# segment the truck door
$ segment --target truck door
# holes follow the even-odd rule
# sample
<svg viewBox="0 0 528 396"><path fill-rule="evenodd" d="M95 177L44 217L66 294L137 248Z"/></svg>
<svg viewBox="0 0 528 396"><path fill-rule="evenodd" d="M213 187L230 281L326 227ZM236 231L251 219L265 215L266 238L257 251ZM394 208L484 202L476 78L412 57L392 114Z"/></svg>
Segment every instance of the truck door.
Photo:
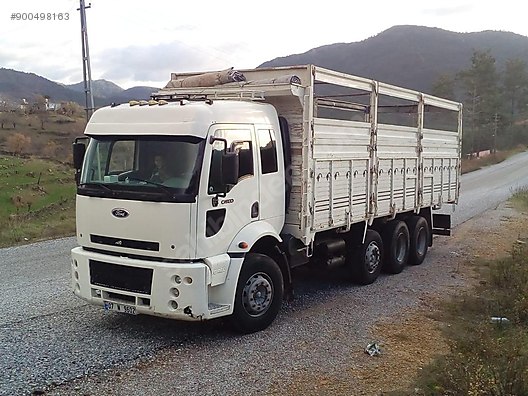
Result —
<svg viewBox="0 0 528 396"><path fill-rule="evenodd" d="M220 163L220 158L225 146L224 142L207 140L199 194L197 221L197 257L208 257L225 253L234 238L242 228L251 222L258 220L260 215L258 174L257 173L257 159L254 129L252 125L235 125L217 124L212 127L209 136L225 139L227 146L230 150L238 152L239 161L238 182L225 195L214 192L216 188L215 184L221 174Z"/></svg>

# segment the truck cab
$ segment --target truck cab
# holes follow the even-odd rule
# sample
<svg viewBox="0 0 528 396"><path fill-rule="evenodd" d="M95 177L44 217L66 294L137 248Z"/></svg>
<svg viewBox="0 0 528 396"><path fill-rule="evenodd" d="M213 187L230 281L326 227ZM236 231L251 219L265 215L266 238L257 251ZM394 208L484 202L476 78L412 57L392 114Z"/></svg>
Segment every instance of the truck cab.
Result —
<svg viewBox="0 0 528 396"><path fill-rule="evenodd" d="M96 111L84 132L90 139L84 158L77 193L77 238L80 246L72 250L74 291L79 297L111 309L131 311L190 320L200 320L233 313L236 286L244 256L257 241L267 237L279 241L285 214L285 178L282 142L277 114L273 106L261 103L220 101L213 103L201 100L113 106ZM257 310L268 309L264 302ZM266 294L257 290L253 294Z"/></svg>

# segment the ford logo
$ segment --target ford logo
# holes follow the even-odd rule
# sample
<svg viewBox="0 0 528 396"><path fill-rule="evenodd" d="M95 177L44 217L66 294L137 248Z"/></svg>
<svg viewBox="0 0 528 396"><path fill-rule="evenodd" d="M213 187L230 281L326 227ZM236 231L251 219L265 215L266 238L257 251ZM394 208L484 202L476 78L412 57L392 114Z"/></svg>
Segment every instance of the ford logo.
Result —
<svg viewBox="0 0 528 396"><path fill-rule="evenodd" d="M129 216L129 212L125 209L119 208L113 208L111 212L114 217L121 218L125 218Z"/></svg>

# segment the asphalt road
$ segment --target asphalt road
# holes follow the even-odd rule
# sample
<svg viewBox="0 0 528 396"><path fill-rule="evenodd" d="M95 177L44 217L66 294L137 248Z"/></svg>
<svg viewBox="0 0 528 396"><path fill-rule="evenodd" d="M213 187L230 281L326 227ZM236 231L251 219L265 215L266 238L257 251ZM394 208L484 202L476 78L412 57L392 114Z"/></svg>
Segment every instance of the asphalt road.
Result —
<svg viewBox="0 0 528 396"><path fill-rule="evenodd" d="M212 356L231 364L226 369L227 376L235 363L242 364L248 368L259 369L258 358L266 349L274 335L281 339L299 339L318 337L330 326L342 324L351 331L346 337L361 338L367 326L380 315L389 314L395 310L394 305L387 306L383 289L403 293L397 304L403 306L410 304L412 297L407 291L423 287L425 275L414 268L410 269L404 284L393 281L393 277L381 277L375 284L365 288L351 287L333 279L306 281L299 286L296 302L282 310L278 319L280 323L260 334L237 339L225 329L221 320L203 324L185 323L143 316L136 317L105 312L74 297L70 289L70 277L69 250L76 245L73 237L0 250L0 386L0 395L28 394L37 389L117 367L131 367L139 360L144 361L169 348L179 348L185 353L201 349L205 364L211 363ZM528 153L521 153L498 165L463 176L460 203L454 214L454 223L459 224L497 205L508 198L517 189L528 186ZM356 323L352 326L342 312L328 312L325 318L307 317L302 311L327 300L338 299L344 294L358 309ZM243 354L234 355L218 348L232 343ZM300 328L296 321L289 322L289 316L298 316L305 320ZM302 369L304 356L293 362ZM210 379L206 376L201 380L215 382L215 373ZM434 248L428 259L434 260Z"/></svg>
<svg viewBox="0 0 528 396"><path fill-rule="evenodd" d="M456 207L452 220L453 224L457 225L477 215L497 206L501 202L507 200L512 194L521 189L528 187L528 152L523 152L511 157L499 164L463 175L461 181L461 191L459 203Z"/></svg>

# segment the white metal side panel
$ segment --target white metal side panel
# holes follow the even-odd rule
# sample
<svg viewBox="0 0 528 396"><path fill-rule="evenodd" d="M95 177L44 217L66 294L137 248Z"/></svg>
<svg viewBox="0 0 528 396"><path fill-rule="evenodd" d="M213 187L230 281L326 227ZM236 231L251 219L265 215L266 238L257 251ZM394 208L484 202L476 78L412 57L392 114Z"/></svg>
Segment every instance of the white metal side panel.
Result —
<svg viewBox="0 0 528 396"><path fill-rule="evenodd" d="M458 199L459 172L460 162L459 158L460 142L460 137L459 133L455 131L451 131L424 129L422 145L423 145L423 205L426 206L454 202Z"/></svg>
<svg viewBox="0 0 528 396"><path fill-rule="evenodd" d="M316 160L315 165L314 196L314 214L313 229L318 231L330 228L345 226L356 222L365 220L367 216L368 178L368 171L369 158L345 161L337 160Z"/></svg>
<svg viewBox="0 0 528 396"><path fill-rule="evenodd" d="M318 230L328 228L331 224L331 220L332 210L331 205L332 169L332 161L327 160L323 161L315 161L314 201L313 208L314 206L313 229Z"/></svg>
<svg viewBox="0 0 528 396"><path fill-rule="evenodd" d="M314 118L313 155L313 159L351 159L368 157L368 147L370 143L370 124L365 122L335 120L319 118Z"/></svg>
<svg viewBox="0 0 528 396"><path fill-rule="evenodd" d="M418 129L414 127L399 126L379 124L377 131L377 149L378 165L377 169L378 175L376 203L377 207L376 216L384 216L403 211L415 209L418 204L418 146Z"/></svg>
<svg viewBox="0 0 528 396"><path fill-rule="evenodd" d="M377 206L377 215L382 216L415 209L418 204L417 198L418 178L417 174L418 170L418 161L417 157L411 157L407 158L393 158L379 159L378 166L378 183Z"/></svg>
<svg viewBox="0 0 528 396"><path fill-rule="evenodd" d="M317 231L349 225L352 223L365 220L367 216L369 189L369 164L370 124L362 122L348 121L314 118L313 147L313 157L315 161L313 178L314 194L313 201L314 213L312 229Z"/></svg>

